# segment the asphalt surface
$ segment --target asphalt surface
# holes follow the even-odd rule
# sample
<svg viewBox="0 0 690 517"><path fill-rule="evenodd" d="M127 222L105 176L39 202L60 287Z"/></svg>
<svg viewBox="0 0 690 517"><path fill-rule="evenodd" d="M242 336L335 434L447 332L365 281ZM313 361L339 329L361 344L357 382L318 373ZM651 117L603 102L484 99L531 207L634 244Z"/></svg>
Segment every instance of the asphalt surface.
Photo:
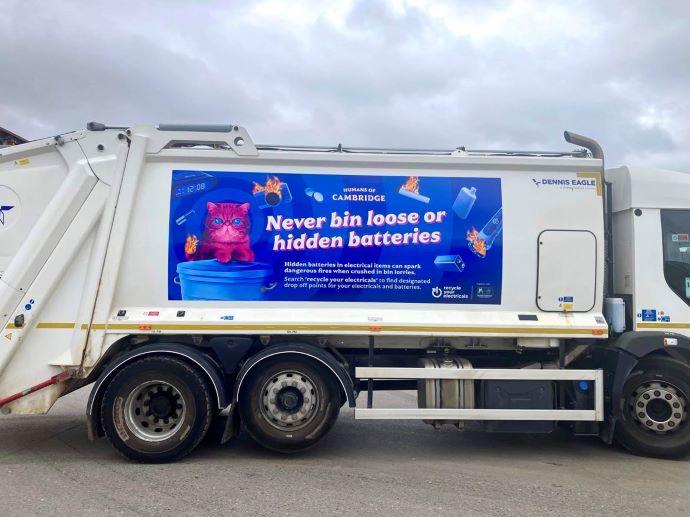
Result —
<svg viewBox="0 0 690 517"><path fill-rule="evenodd" d="M91 443L85 434L84 411L88 390L79 391L60 400L46 416L0 416L0 515L138 515L335 514L420 515L425 514L502 515L652 514L687 515L690 510L690 460L668 461L636 457L614 447L608 447L595 438L573 438L563 434L536 436L462 433L448 426L439 431L420 422L354 421L352 411L344 408L334 429L318 447L301 455L283 456L263 450L243 434L225 446L206 443L181 462L162 465L135 464L120 458L104 439ZM376 397L376 404L395 406L413 400L413 394L401 393Z"/></svg>

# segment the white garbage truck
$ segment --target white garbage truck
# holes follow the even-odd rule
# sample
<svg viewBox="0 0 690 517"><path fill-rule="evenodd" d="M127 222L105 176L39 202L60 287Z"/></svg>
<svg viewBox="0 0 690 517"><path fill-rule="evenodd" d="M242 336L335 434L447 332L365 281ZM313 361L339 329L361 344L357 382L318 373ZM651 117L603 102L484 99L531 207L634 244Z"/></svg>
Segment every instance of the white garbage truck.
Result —
<svg viewBox="0 0 690 517"><path fill-rule="evenodd" d="M690 176L677 172L631 168L605 169L601 147L592 139L566 132L571 151L548 152L454 149L392 149L256 145L244 128L232 125L176 125L113 127L91 122L87 129L0 150L0 405L3 414L45 414L60 396L92 383L86 411L89 436L104 436L127 458L151 462L175 460L192 451L215 425L226 442L243 429L260 444L275 451L296 452L315 445L331 429L343 405L353 406L355 419L419 419L433 425L496 432L548 433L558 428L618 442L635 453L674 458L690 451ZM416 390L415 407L381 407L373 394L382 390Z"/></svg>

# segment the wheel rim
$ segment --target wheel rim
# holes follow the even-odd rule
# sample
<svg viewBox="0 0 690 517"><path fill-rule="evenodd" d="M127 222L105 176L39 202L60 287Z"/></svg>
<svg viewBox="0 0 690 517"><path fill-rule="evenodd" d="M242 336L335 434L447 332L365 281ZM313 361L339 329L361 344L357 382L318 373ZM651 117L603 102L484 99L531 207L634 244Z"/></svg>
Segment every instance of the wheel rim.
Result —
<svg viewBox="0 0 690 517"><path fill-rule="evenodd" d="M186 413L186 403L178 387L166 381L157 380L143 383L130 392L125 403L125 419L128 426L135 435L142 440L156 442L168 439L178 431Z"/></svg>
<svg viewBox="0 0 690 517"><path fill-rule="evenodd" d="M274 427L283 431L296 430L304 427L310 423L315 417L318 404L318 393L312 380L303 373L295 371L283 371L273 376L264 383L261 392L261 413L265 420Z"/></svg>
<svg viewBox="0 0 690 517"><path fill-rule="evenodd" d="M629 408L637 423L647 430L659 434L673 433L683 426L687 418L686 402L687 398L684 393L675 386L664 382L646 382L637 387L631 395Z"/></svg>

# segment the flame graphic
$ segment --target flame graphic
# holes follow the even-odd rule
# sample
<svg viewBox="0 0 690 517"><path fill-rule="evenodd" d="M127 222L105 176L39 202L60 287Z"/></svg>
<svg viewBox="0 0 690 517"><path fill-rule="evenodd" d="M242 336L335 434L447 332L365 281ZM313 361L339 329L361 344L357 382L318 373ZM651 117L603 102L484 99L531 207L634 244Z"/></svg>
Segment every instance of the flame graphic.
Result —
<svg viewBox="0 0 690 517"><path fill-rule="evenodd" d="M400 188L419 195L419 178L415 176L411 176Z"/></svg>
<svg viewBox="0 0 690 517"><path fill-rule="evenodd" d="M478 255L485 258L487 252L485 240L481 237L479 232L474 228L473 227L471 231L467 229L467 240L471 249Z"/></svg>
<svg viewBox="0 0 690 517"><path fill-rule="evenodd" d="M277 194L280 197L282 197L282 183L277 176L273 176L273 178L267 178L266 185L261 185L255 181L252 191L252 195L260 192L273 193Z"/></svg>
<svg viewBox="0 0 690 517"><path fill-rule="evenodd" d="M197 250L198 238L194 235L188 235L185 243L184 250L187 255L194 255Z"/></svg>

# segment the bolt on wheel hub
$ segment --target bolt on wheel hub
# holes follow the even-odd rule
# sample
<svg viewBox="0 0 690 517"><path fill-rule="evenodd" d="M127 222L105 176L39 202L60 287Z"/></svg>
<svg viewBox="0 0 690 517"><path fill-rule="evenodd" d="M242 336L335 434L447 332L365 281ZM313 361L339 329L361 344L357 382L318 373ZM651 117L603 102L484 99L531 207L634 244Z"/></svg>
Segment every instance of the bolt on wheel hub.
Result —
<svg viewBox="0 0 690 517"><path fill-rule="evenodd" d="M179 424L183 421L186 411L186 404L178 388L172 384L164 381L150 381L137 386L126 399L124 415L128 426L138 438L148 441L162 441L169 438L177 432Z"/></svg>
<svg viewBox="0 0 690 517"><path fill-rule="evenodd" d="M659 433L665 433L674 431L680 427L686 418L686 401L682 392L670 384L658 382L649 382L640 386L632 393L632 404L630 408L638 422L647 429Z"/></svg>
<svg viewBox="0 0 690 517"><path fill-rule="evenodd" d="M297 430L307 425L314 418L318 401L318 396L313 381L303 374L295 371L284 371L274 376L264 383L261 392L261 412L263 417L273 426L281 430Z"/></svg>

